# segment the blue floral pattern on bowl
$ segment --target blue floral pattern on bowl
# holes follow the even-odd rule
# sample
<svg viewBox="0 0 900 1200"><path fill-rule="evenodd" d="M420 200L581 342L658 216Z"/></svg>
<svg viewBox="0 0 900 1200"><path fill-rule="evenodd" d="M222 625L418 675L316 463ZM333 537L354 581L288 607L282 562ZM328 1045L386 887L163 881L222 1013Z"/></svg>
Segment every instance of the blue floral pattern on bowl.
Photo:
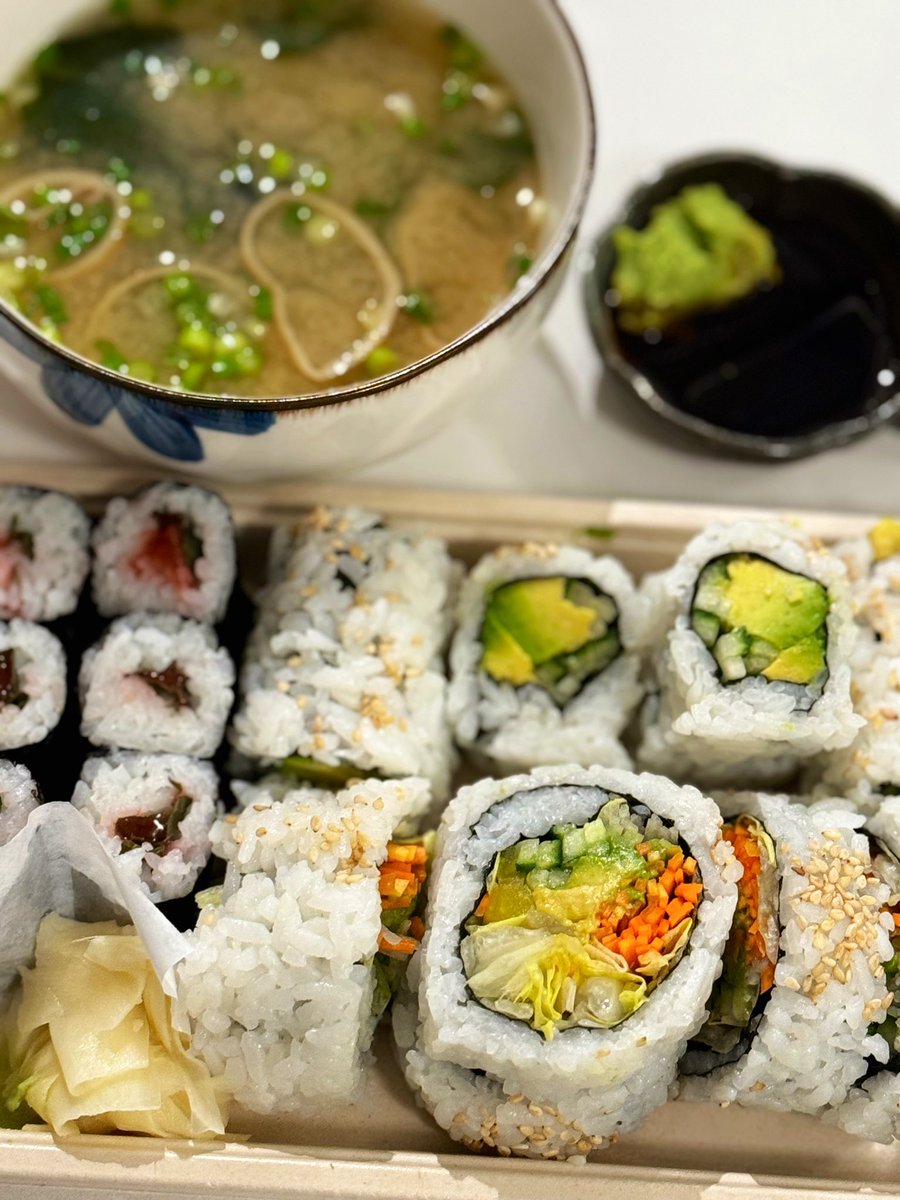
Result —
<svg viewBox="0 0 900 1200"><path fill-rule="evenodd" d="M174 405L151 395L130 391L63 363L16 327L12 322L4 321L0 327L3 337L17 349L42 368L42 382L45 393L68 417L83 425L99 426L115 409L135 439L161 456L182 462L202 462L205 456L202 441L195 430L203 429L243 436L255 436L266 432L275 422L275 413L262 409L208 408Z"/></svg>

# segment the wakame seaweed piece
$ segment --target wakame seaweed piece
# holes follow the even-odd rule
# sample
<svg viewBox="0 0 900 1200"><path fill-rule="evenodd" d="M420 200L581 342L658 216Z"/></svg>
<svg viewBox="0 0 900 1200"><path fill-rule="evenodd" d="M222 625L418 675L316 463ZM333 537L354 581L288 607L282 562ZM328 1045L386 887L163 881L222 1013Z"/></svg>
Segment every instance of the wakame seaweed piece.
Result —
<svg viewBox="0 0 900 1200"><path fill-rule="evenodd" d="M351 29L364 27L370 19L363 0L288 0L276 6L276 11L269 12L272 6L266 4L262 13L248 17L248 24L262 40L276 42L280 55L301 55L313 51L341 32Z"/></svg>
<svg viewBox="0 0 900 1200"><path fill-rule="evenodd" d="M443 155L448 159L452 175L469 187L480 190L485 187L497 188L515 177L535 156L534 144L524 122L520 119L515 130L508 135L481 129L471 129L443 140L440 148Z"/></svg>
<svg viewBox="0 0 900 1200"><path fill-rule="evenodd" d="M119 147L133 158L138 153L160 158L157 133L139 112L135 81L125 63L130 52L150 51L162 57L178 57L181 46L181 36L169 26L126 26L72 36L52 44L36 57L32 70L38 94L21 109L26 128L34 140L54 145L61 140L79 141L81 162L108 166L110 145Z"/></svg>

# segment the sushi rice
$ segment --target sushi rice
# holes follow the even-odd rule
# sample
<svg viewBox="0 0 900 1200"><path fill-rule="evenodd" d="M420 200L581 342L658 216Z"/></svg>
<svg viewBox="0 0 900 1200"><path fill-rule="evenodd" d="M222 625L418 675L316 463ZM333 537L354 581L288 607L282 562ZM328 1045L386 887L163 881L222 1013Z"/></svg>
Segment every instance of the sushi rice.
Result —
<svg viewBox="0 0 900 1200"><path fill-rule="evenodd" d="M0 759L0 846L4 845L25 827L29 816L41 803L40 792L27 767L4 759Z"/></svg>
<svg viewBox="0 0 900 1200"><path fill-rule="evenodd" d="M0 662L4 682L0 688L0 751L7 752L33 746L43 742L57 728L65 706L67 691L66 660L61 642L54 634L39 625L19 619L0 623Z"/></svg>

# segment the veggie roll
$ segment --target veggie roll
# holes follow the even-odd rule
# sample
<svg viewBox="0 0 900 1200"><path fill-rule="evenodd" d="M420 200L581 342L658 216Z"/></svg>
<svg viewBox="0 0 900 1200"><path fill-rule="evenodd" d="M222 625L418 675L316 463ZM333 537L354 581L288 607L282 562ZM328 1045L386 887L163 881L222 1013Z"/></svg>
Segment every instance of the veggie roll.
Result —
<svg viewBox="0 0 900 1200"><path fill-rule="evenodd" d="M873 656L867 665L856 671L853 684L856 711L866 721L851 745L816 760L805 774L805 787L815 795L827 797L839 796L848 800L861 812L877 812L885 796L900 794L900 697L900 656L884 654Z"/></svg>
<svg viewBox="0 0 900 1200"><path fill-rule="evenodd" d="M220 811L217 776L212 766L180 755L120 753L105 757L93 756L85 762L71 802L91 821L110 856L137 881L155 904L189 895L211 854L210 829Z"/></svg>
<svg viewBox="0 0 900 1200"><path fill-rule="evenodd" d="M506 1092L575 1111L586 1136L602 1140L632 1125L664 1100L688 1037L700 1027L735 908L737 867L731 846L721 838L721 819L715 805L692 788L679 788L665 779L597 768L543 767L529 774L465 787L446 809L439 832L428 906L418 994L421 1048L429 1058L500 1079Z"/></svg>
<svg viewBox="0 0 900 1200"><path fill-rule="evenodd" d="M476 749L501 765L526 768L539 764L566 761L628 767L630 761L618 739L642 696L638 647L640 624L638 604L630 577L618 562L573 547L530 546L503 548L482 558L467 579L460 596L458 628L451 652L452 680L447 707L459 744Z"/></svg>
<svg viewBox="0 0 900 1200"><path fill-rule="evenodd" d="M75 499L59 493L27 487L0 487L0 618L9 619L18 617L37 622L51 622L73 613L77 607L89 567L89 518Z"/></svg>
<svg viewBox="0 0 900 1200"><path fill-rule="evenodd" d="M221 902L204 908L191 940L191 951L179 967L179 996L183 1012L191 1022L193 1049L208 1065L214 1077L223 1076L240 1104L256 1112L319 1112L324 1104L351 1099L362 1080L362 1069L381 1002L373 959L380 948L406 956L417 944L407 933L386 940L382 931L383 863L397 857L390 846L392 831L412 802L405 796L407 786L421 788L421 780L404 783L366 781L335 795L310 789L296 791L282 801L258 802L213 826L214 851L229 861Z"/></svg>
<svg viewBox="0 0 900 1200"><path fill-rule="evenodd" d="M867 837L858 831L863 819L846 809L823 804L808 810L782 796L743 795L728 801L757 845L738 850L745 866L735 924L725 953L725 967L705 1026L695 1037L683 1066L693 1076L683 1079L681 1093L686 1099L816 1113L828 1106L841 1103L872 1057L885 1059L885 1042L873 1030L889 1003L882 961L889 956L887 935L879 917L888 890L873 877ZM772 918L764 903L765 867L774 846L779 880L777 953L774 957ZM756 856L762 861L758 872L752 868Z"/></svg>
<svg viewBox="0 0 900 1200"><path fill-rule="evenodd" d="M236 577L235 535L229 508L218 495L196 485L161 482L144 489L132 498L112 498L94 534L93 595L100 614L108 618L133 611L171 612L213 624L223 619Z"/></svg>
<svg viewBox="0 0 900 1200"><path fill-rule="evenodd" d="M584 1122L591 1103L590 1091L573 1092L558 1103L504 1090L504 1082L480 1070L471 1070L431 1058L423 1049L420 1033L418 1004L415 993L418 983L418 956L414 956L407 975L408 986L401 989L392 1007L392 1025L402 1070L419 1101L454 1140L472 1150L495 1149L503 1156L515 1155L530 1158L584 1160L585 1156L613 1139L586 1132ZM614 1124L607 1119L603 1126Z"/></svg>
<svg viewBox="0 0 900 1200"><path fill-rule="evenodd" d="M316 510L301 531L275 537L272 557L278 579L264 595L258 625L249 647L242 676L242 701L232 729L232 743L241 754L269 765L286 761L298 779L333 787L359 776L399 777L425 776L439 795L446 794L453 760L445 709L446 683L439 657L447 632L447 601L456 576L443 542L397 534L383 528L374 516L353 511Z"/></svg>
<svg viewBox="0 0 900 1200"><path fill-rule="evenodd" d="M900 1136L900 991L900 797L894 796L884 800L879 811L869 819L866 829L869 836L873 873L886 889L882 919L888 931L890 942L890 956L884 964L888 993L879 1032L887 1045L887 1061L883 1070L875 1057L870 1063L868 1076L859 1086L852 1089L844 1103L826 1118L848 1132L887 1144Z"/></svg>
<svg viewBox="0 0 900 1200"><path fill-rule="evenodd" d="M726 782L730 768L741 780L760 776L769 786L802 758L850 744L862 722L853 712L850 690L850 658L856 639L842 565L823 549L806 542L796 530L779 524L744 521L730 526L714 525L694 539L671 570L646 582L645 589L657 651L656 666L660 695L645 715L639 759L643 766L714 783Z"/></svg>
<svg viewBox="0 0 900 1200"><path fill-rule="evenodd" d="M272 536L269 557L269 588L263 599L262 623L267 635L278 629L313 629L341 645L346 651L363 655L373 640L383 640L397 668L432 668L442 654L448 636L460 568L451 559L445 542L437 538L401 532L387 528L378 515L353 508L341 509L316 508L296 525L277 527Z"/></svg>
<svg viewBox="0 0 900 1200"><path fill-rule="evenodd" d="M874 525L864 537L843 542L835 546L834 552L846 565L850 583L853 608L861 633L856 659L862 664L876 654L900 652L900 520L885 518Z"/></svg>
<svg viewBox="0 0 900 1200"><path fill-rule="evenodd" d="M9 752L42 743L58 726L66 703L67 688L65 655L59 639L41 626L15 618L8 623L0 623L0 751Z"/></svg>
<svg viewBox="0 0 900 1200"><path fill-rule="evenodd" d="M4 845L25 827L30 813L41 804L40 792L27 767L4 759L0 759L0 846Z"/></svg>
<svg viewBox="0 0 900 1200"><path fill-rule="evenodd" d="M99 643L84 655L79 680L82 702L82 733L96 746L178 754L201 758L213 756L221 741L233 698L234 667L226 651L219 647L210 627L170 614L152 615L138 613L115 620Z"/></svg>

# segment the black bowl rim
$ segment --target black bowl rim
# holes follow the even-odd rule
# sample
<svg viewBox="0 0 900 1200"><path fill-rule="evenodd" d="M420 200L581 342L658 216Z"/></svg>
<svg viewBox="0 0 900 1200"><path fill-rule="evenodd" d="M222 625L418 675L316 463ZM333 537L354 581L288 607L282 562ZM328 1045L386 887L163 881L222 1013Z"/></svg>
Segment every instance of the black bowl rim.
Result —
<svg viewBox="0 0 900 1200"><path fill-rule="evenodd" d="M812 178L856 192L887 215L896 226L900 238L900 212L884 195L867 183L837 171L788 165L751 152L720 150L674 160L650 172L626 198L611 221L594 240L584 279L584 295L592 336L603 360L654 413L704 440L748 456L779 460L800 458L853 442L887 423L900 412L900 377L896 391L869 413L833 423L811 432L790 437L774 438L731 431L680 410L660 395L646 375L622 356L612 329L612 316L596 276L597 260L610 244L615 227L630 223L630 214L665 177L691 170L743 164L770 173L786 184Z"/></svg>
<svg viewBox="0 0 900 1200"><path fill-rule="evenodd" d="M597 153L597 114L588 70L579 41L559 0L541 0L555 19L574 56L587 119L587 152L584 166L568 206L568 220L539 258L534 275L522 286L517 286L503 302L478 323L452 342L433 353L401 369L373 380L298 396L248 397L185 392L130 378L109 369L48 338L0 297L0 316L10 321L21 333L47 353L66 362L73 370L90 375L106 384L179 407L279 412L336 408L401 387L480 342L491 333L509 322L555 277L577 235L586 207L595 172Z"/></svg>

